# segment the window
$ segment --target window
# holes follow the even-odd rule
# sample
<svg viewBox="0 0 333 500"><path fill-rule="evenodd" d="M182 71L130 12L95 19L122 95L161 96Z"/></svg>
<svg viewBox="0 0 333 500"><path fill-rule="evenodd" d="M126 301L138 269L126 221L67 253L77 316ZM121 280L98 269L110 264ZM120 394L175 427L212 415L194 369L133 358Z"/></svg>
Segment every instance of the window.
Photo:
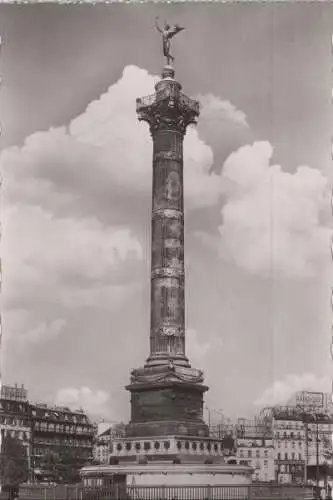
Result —
<svg viewBox="0 0 333 500"><path fill-rule="evenodd" d="M293 440L292 444L292 448L295 448L295 442Z"/></svg>
<svg viewBox="0 0 333 500"><path fill-rule="evenodd" d="M182 442L181 441L177 441L177 448L180 450L182 446Z"/></svg>
<svg viewBox="0 0 333 500"><path fill-rule="evenodd" d="M300 452L298 455L299 460L302 460L302 455Z"/></svg>
<svg viewBox="0 0 333 500"><path fill-rule="evenodd" d="M288 442L286 441L285 440L284 445L285 448L288 447Z"/></svg>
<svg viewBox="0 0 333 500"><path fill-rule="evenodd" d="M260 450L256 450L256 457L259 458L260 458Z"/></svg>
<svg viewBox="0 0 333 500"><path fill-rule="evenodd" d="M295 460L295 452L292 452L292 459Z"/></svg>
<svg viewBox="0 0 333 500"><path fill-rule="evenodd" d="M285 453L285 460L288 460L288 453Z"/></svg>
<svg viewBox="0 0 333 500"><path fill-rule="evenodd" d="M252 450L248 450L248 457L251 458L252 456Z"/></svg>
<svg viewBox="0 0 333 500"><path fill-rule="evenodd" d="M267 466L268 464L268 460L264 460L264 466Z"/></svg>
<svg viewBox="0 0 333 500"><path fill-rule="evenodd" d="M192 444L192 449L195 451L197 448L197 444L198 443L194 442ZM217 448L216 449L217 451Z"/></svg>
<svg viewBox="0 0 333 500"><path fill-rule="evenodd" d="M126 446L126 450L129 451L130 451L130 450L132 447L132 443L129 441L127 441Z"/></svg>

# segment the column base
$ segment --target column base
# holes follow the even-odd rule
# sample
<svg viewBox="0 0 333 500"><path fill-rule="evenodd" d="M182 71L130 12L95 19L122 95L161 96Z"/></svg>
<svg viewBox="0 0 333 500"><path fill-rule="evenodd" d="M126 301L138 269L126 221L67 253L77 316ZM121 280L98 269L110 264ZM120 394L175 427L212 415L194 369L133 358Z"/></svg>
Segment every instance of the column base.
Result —
<svg viewBox="0 0 333 500"><path fill-rule="evenodd" d="M163 366L163 367L168 366L172 369L171 366L180 366L184 367L191 368L188 358L184 354L175 355L171 357L168 353L156 353L149 356L146 361L145 368Z"/></svg>

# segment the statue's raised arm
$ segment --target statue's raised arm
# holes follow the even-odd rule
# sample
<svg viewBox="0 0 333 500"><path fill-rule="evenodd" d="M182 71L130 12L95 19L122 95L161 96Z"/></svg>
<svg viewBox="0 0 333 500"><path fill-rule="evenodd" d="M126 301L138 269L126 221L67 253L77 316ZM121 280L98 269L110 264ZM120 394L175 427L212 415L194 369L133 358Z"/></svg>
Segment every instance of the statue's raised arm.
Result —
<svg viewBox="0 0 333 500"><path fill-rule="evenodd" d="M163 32L159 26L158 22L158 18L159 17L155 18L155 26L158 31L162 34Z"/></svg>
<svg viewBox="0 0 333 500"><path fill-rule="evenodd" d="M155 25L156 29L160 32L162 36L163 46L163 54L166 59L167 64L169 65L172 60L173 62L174 58L170 53L170 39L172 38L181 31L185 29L184 27L181 27L177 24L173 25L175 26L170 26L166 21L165 23L163 31L159 26L158 21L157 23L158 19L157 17L155 20Z"/></svg>

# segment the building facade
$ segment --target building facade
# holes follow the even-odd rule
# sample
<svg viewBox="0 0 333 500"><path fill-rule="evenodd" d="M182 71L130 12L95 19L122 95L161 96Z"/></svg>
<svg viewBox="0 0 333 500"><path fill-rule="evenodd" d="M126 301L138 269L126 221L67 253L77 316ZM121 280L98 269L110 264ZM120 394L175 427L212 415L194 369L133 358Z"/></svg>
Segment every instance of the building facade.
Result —
<svg viewBox="0 0 333 500"><path fill-rule="evenodd" d="M109 458L110 449L111 441L111 427L97 436L95 440L93 451L93 456L95 461L101 464L108 464Z"/></svg>
<svg viewBox="0 0 333 500"><path fill-rule="evenodd" d="M273 433L271 420L265 419L254 419L256 420L239 419L237 426L237 463L250 465L253 469L253 481L269 482L275 480L274 453Z"/></svg>
<svg viewBox="0 0 333 500"><path fill-rule="evenodd" d="M280 482L286 483L301 482L307 481L309 473L309 468L319 466L329 462L329 457L332 453L332 444L333 416L325 409L306 409L295 406L287 406L283 407L274 407L272 410L274 433L276 479Z"/></svg>
<svg viewBox="0 0 333 500"><path fill-rule="evenodd" d="M39 475L44 456L49 453L63 451L74 451L79 460L81 460L83 465L93 459L94 429L86 414L81 410L72 411L66 407L54 406L54 407L43 404L30 404L31 426L31 461L35 477Z"/></svg>
<svg viewBox="0 0 333 500"><path fill-rule="evenodd" d="M306 446L304 425L302 421L286 419L284 415L277 415L274 419L274 455L276 470L276 478L278 482L283 483L303 482L305 473L305 464Z"/></svg>
<svg viewBox="0 0 333 500"><path fill-rule="evenodd" d="M96 461L102 464L108 464L109 460L110 451L114 440L117 439L123 438L125 434L125 426L122 422L118 424L112 424L104 431L97 435L94 446L93 454Z"/></svg>
<svg viewBox="0 0 333 500"><path fill-rule="evenodd" d="M29 469L31 464L31 425L27 390L23 386L19 387L16 385L12 386L6 385L2 385L0 399L0 429L2 437L1 441L3 444L3 438L9 434L12 438L16 438L20 440L26 449L27 458Z"/></svg>

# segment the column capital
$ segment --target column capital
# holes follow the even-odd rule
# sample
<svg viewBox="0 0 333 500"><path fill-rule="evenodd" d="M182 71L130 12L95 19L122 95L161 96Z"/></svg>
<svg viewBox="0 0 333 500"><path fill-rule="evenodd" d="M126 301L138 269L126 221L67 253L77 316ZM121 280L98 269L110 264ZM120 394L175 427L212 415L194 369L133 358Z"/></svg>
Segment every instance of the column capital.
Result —
<svg viewBox="0 0 333 500"><path fill-rule="evenodd" d="M136 103L137 116L140 121L145 121L149 124L151 133L153 137L158 131L171 131L185 135L187 127L191 124L196 124L199 113L199 102L190 98L180 91L181 87L179 83L171 78L167 78L158 82L156 86L156 93L142 98L137 98Z"/></svg>

